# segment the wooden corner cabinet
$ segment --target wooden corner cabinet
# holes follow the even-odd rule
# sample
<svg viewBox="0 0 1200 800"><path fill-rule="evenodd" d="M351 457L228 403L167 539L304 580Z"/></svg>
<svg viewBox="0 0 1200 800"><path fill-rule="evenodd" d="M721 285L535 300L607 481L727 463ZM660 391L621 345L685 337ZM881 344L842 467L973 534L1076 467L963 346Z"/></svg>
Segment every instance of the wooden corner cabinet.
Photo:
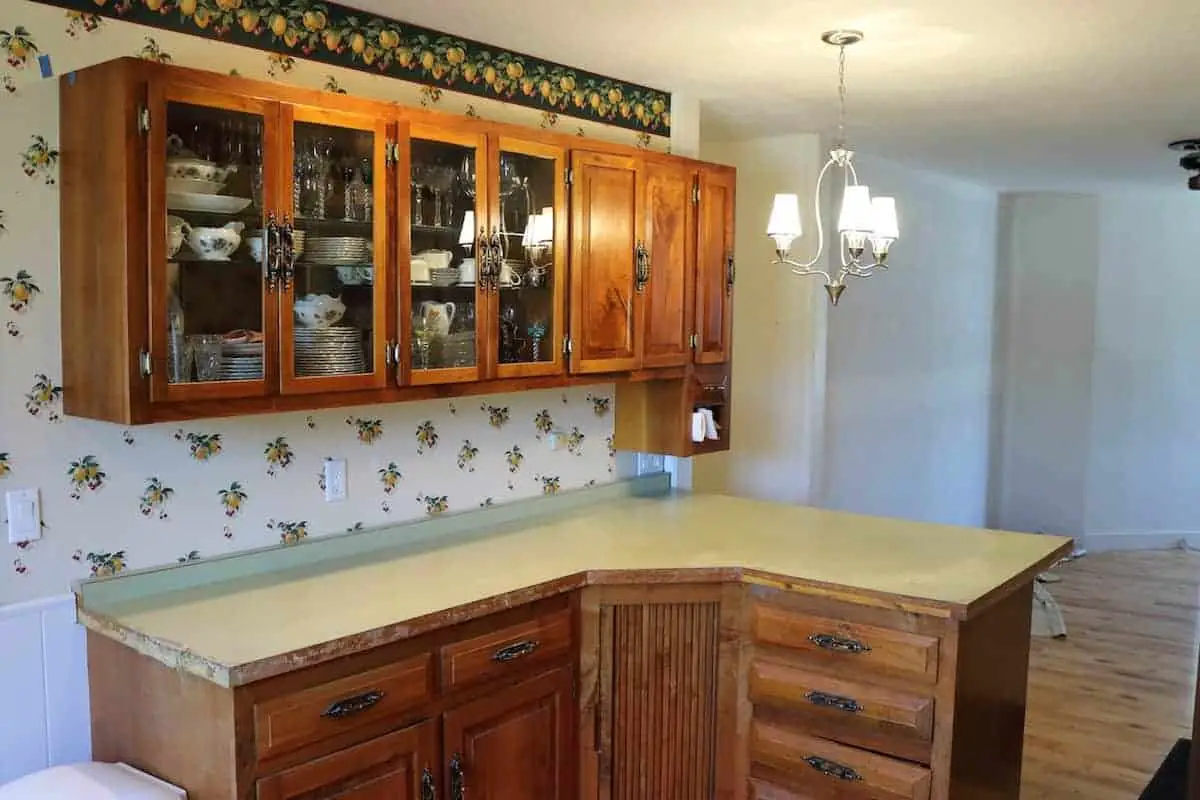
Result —
<svg viewBox="0 0 1200 800"><path fill-rule="evenodd" d="M61 84L62 306L64 405L68 414L126 424L384 402L585 383L691 379L694 365L729 364L734 172L728 168L578 137L130 59L85 68Z"/></svg>

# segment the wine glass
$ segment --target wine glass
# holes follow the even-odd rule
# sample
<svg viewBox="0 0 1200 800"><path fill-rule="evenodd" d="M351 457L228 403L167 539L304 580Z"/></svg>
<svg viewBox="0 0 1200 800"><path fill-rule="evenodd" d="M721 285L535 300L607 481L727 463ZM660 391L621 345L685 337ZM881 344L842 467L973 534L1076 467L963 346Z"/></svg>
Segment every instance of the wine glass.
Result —
<svg viewBox="0 0 1200 800"><path fill-rule="evenodd" d="M473 201L476 197L477 178L475 160L473 153L468 153L464 158L457 176L458 182L461 186L465 195Z"/></svg>
<svg viewBox="0 0 1200 800"><path fill-rule="evenodd" d="M411 180L414 191L414 225L424 225L423 193L429 181L430 168L423 164L413 163L411 170Z"/></svg>
<svg viewBox="0 0 1200 800"><path fill-rule="evenodd" d="M429 183L434 195L434 227L444 227L443 208L442 198L444 193L448 193L452 188L454 180L454 173L450 168L443 166L434 166L429 169Z"/></svg>

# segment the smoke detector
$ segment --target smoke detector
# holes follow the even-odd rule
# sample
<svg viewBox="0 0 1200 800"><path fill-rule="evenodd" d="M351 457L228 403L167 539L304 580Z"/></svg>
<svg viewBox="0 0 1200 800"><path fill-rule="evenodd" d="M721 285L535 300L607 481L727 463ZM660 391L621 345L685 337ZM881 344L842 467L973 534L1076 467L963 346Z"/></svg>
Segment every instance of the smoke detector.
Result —
<svg viewBox="0 0 1200 800"><path fill-rule="evenodd" d="M1200 138L1191 138L1173 142L1168 146L1172 150L1184 153L1178 162L1182 168L1196 174L1189 176L1188 183L1189 190L1200 191Z"/></svg>

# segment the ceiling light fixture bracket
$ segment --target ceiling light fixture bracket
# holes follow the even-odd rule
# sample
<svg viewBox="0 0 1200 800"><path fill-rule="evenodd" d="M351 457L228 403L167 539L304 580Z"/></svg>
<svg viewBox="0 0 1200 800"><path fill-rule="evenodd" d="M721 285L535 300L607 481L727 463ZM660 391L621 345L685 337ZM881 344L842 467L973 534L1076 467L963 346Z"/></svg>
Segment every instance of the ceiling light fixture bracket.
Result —
<svg viewBox="0 0 1200 800"><path fill-rule="evenodd" d="M865 35L862 31L851 29L835 29L824 32L821 36L821 40L830 45L838 47L845 47L854 45L862 41Z"/></svg>

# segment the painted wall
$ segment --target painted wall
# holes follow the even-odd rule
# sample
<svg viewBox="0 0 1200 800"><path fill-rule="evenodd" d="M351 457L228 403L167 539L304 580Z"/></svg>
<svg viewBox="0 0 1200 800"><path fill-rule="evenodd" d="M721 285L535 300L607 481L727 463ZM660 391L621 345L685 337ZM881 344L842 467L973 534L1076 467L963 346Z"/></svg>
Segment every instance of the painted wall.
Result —
<svg viewBox="0 0 1200 800"><path fill-rule="evenodd" d="M861 178L876 193L896 196L902 239L894 246L892 270L866 280L852 279L837 308L829 310L822 506L863 513L967 525L983 525L987 489L996 226L996 194L989 189L861 155L856 160Z"/></svg>
<svg viewBox="0 0 1200 800"><path fill-rule="evenodd" d="M814 184L821 157L818 136L803 134L733 142L702 141L701 157L738 167L737 219L735 253L739 276L735 295L732 445L730 452L694 459L693 484L697 491L716 491L798 504L810 502L819 457L824 389L824 293L818 283L792 276L786 267L771 264L774 254L773 243L765 235L765 226L775 192L803 192ZM794 257L808 259L817 246L811 233L795 243ZM814 230L812 201L802 203L806 230Z"/></svg>
<svg viewBox="0 0 1200 800"><path fill-rule="evenodd" d="M996 528L1078 535L1084 532L1090 445L1099 211L1097 198L1083 195L1022 194L1005 196L1001 201L1000 235L1002 256L1000 266L1002 291L997 303L1000 332L997 359L1000 365L990 521Z"/></svg>
<svg viewBox="0 0 1200 800"><path fill-rule="evenodd" d="M1200 452L1200 403L1195 399L1200 382L1200 364L1196 355L1200 332L1200 265L1194 255L1194 243L1200 239L1200 194L1179 190L1133 191L1101 196L1095 311L1095 345L1091 387L1090 449L1087 473L1087 509L1085 529L1091 542L1113 535L1151 536L1160 547L1185 536L1193 546L1200 547L1200 481L1196 455Z"/></svg>

